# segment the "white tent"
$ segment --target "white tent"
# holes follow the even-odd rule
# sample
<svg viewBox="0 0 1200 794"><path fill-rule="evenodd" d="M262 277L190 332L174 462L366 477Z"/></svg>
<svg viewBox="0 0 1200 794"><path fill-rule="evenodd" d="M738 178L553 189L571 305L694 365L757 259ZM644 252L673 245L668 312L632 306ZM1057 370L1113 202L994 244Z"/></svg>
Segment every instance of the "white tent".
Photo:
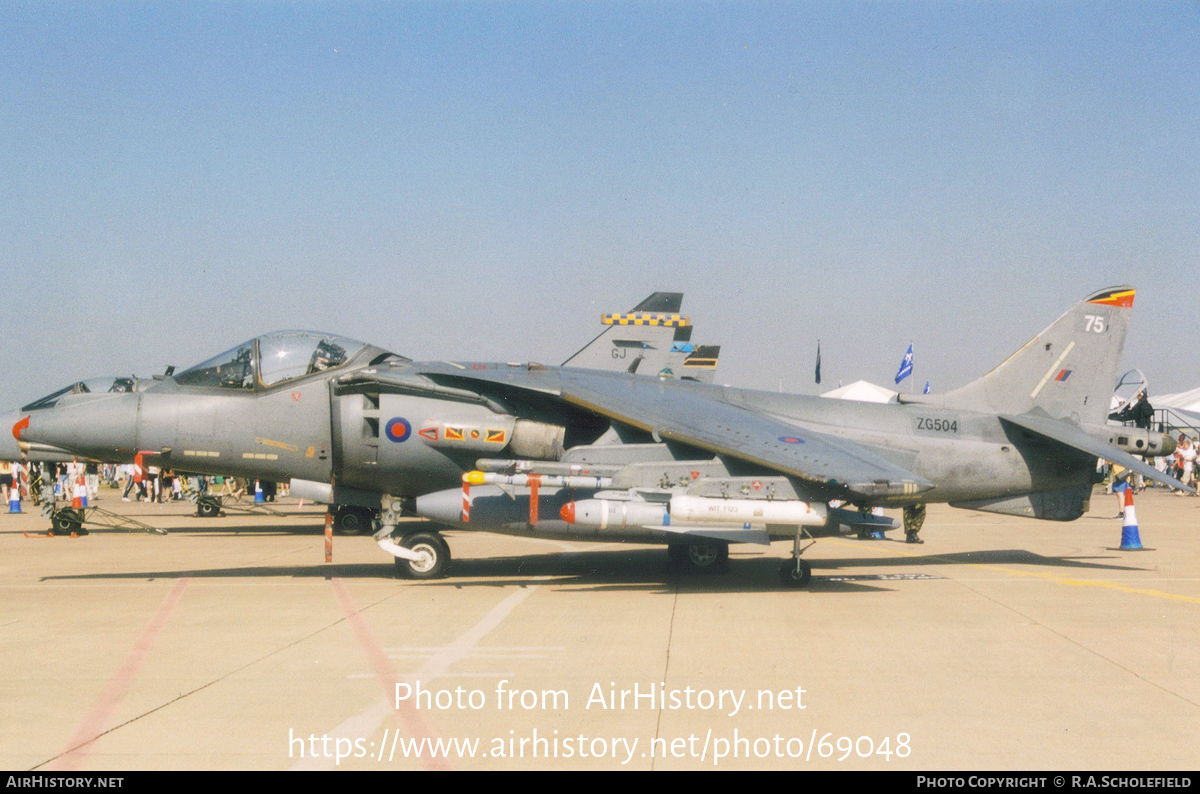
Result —
<svg viewBox="0 0 1200 794"><path fill-rule="evenodd" d="M897 392L881 387L864 380L860 380L825 393L819 396L827 398L880 403L886 403L895 401Z"/></svg>
<svg viewBox="0 0 1200 794"><path fill-rule="evenodd" d="M1200 387L1182 393L1168 394L1156 397L1152 394L1150 398L1151 404L1156 408L1172 408L1185 410L1193 412L1200 412Z"/></svg>

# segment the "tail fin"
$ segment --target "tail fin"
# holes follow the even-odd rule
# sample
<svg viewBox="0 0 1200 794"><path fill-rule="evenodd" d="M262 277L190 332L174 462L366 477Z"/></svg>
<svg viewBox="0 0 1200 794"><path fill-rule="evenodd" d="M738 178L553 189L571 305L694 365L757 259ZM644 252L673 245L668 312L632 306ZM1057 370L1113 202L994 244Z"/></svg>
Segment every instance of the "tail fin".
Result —
<svg viewBox="0 0 1200 794"><path fill-rule="evenodd" d="M947 407L1021 415L1037 409L1051 417L1087 424L1104 424L1125 341L1135 290L1128 285L1100 290L1074 306L1027 344L982 378L944 395L939 401Z"/></svg>
<svg viewBox="0 0 1200 794"><path fill-rule="evenodd" d="M563 366L647 374L656 374L667 362L673 342L690 340L691 328L689 319L678 314L682 301L683 293L655 292L624 314L603 314L604 330L588 344L565 361Z"/></svg>
<svg viewBox="0 0 1200 794"><path fill-rule="evenodd" d="M713 383L715 376L721 349L719 345L699 345L682 352L687 356L682 360L681 377L698 381L704 383ZM681 346L677 343L672 349Z"/></svg>

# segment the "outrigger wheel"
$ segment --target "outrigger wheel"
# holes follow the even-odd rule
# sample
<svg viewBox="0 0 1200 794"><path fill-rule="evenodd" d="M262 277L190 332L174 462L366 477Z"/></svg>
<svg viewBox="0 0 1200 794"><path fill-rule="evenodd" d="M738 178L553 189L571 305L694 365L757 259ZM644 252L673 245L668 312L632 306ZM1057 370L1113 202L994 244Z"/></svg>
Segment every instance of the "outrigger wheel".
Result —
<svg viewBox="0 0 1200 794"><path fill-rule="evenodd" d="M905 531L906 543L913 544L920 544L925 542L919 537L919 532L922 526L926 516L926 505L922 503L904 507L903 512L903 526Z"/></svg>
<svg viewBox="0 0 1200 794"><path fill-rule="evenodd" d="M399 545L419 555L419 559L411 560L396 558L395 563L401 575L415 579L434 579L443 575L451 560L450 549L442 537L436 532L415 532L404 537L399 541Z"/></svg>
<svg viewBox="0 0 1200 794"><path fill-rule="evenodd" d="M780 579L787 586L798 588L805 587L810 581L812 572L809 563L797 556L784 561L780 569Z"/></svg>

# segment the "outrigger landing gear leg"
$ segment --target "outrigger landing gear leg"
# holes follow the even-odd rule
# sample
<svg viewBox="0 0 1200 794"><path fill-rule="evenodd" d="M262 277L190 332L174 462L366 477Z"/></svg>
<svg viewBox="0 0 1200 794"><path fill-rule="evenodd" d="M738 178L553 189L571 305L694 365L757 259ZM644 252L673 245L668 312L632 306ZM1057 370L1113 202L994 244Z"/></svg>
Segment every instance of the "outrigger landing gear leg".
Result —
<svg viewBox="0 0 1200 794"><path fill-rule="evenodd" d="M919 532L922 526L926 516L926 504L922 504L910 505L903 508L903 524L905 532L906 543L913 544L921 544L925 542L919 537Z"/></svg>
<svg viewBox="0 0 1200 794"><path fill-rule="evenodd" d="M800 556L807 547L800 547L802 528L797 531L794 541L792 557L784 562L780 569L780 578L785 585L797 588L805 587L811 579L811 566Z"/></svg>

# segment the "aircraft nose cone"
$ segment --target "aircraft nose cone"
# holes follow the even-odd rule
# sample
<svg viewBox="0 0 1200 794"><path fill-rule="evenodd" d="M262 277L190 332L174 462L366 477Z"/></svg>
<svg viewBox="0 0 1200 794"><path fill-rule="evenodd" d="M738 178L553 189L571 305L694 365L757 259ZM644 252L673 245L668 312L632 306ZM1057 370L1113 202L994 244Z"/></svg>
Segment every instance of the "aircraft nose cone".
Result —
<svg viewBox="0 0 1200 794"><path fill-rule="evenodd" d="M124 458L137 450L137 412L138 394L102 394L98 395L82 395L53 407L29 412L27 425L21 432L22 441L50 445L79 455L101 459Z"/></svg>
<svg viewBox="0 0 1200 794"><path fill-rule="evenodd" d="M4 428L0 433L0 460L9 461L19 461L22 451L18 444L18 434L23 430L28 415L20 412L11 412L0 417L0 428Z"/></svg>

